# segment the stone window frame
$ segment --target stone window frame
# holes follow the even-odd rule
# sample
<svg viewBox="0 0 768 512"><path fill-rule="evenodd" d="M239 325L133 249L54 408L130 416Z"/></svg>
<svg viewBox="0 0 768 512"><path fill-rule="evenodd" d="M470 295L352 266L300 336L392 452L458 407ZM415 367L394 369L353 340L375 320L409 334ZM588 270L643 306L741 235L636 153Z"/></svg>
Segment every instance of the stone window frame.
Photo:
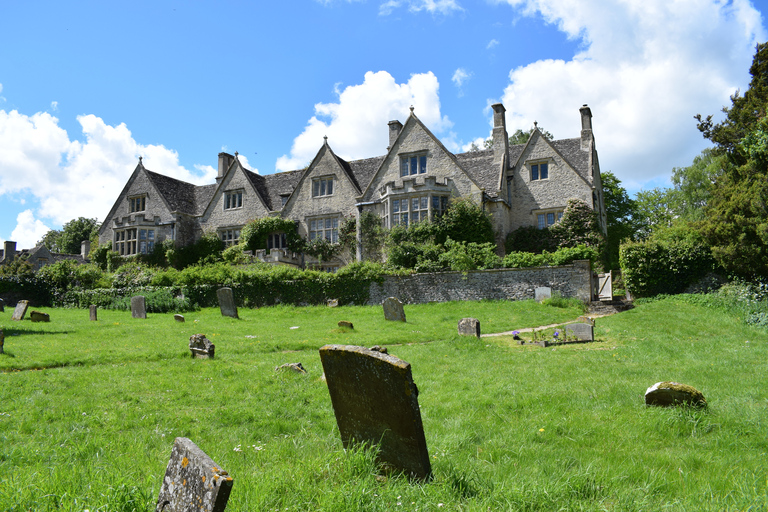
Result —
<svg viewBox="0 0 768 512"><path fill-rule="evenodd" d="M533 213L536 215L536 225L537 229L544 229L545 227L549 227L557 223L562 219L564 208L554 208L538 210Z"/></svg>
<svg viewBox="0 0 768 512"><path fill-rule="evenodd" d="M239 242L242 227L229 227L227 228L223 228L218 230L218 234L220 239L225 246L226 247L230 247L238 244Z"/></svg>
<svg viewBox="0 0 768 512"><path fill-rule="evenodd" d="M267 250L280 249L287 250L287 237L286 233L282 232L275 232L269 234L267 240Z"/></svg>
<svg viewBox="0 0 768 512"><path fill-rule="evenodd" d="M137 226L128 227L114 230L113 242L115 251L122 256L132 256L138 254L149 254L153 252L156 241L156 230L153 228Z"/></svg>
<svg viewBox="0 0 768 512"><path fill-rule="evenodd" d="M400 170L399 174L401 178L421 174L426 174L429 168L428 163L428 156L427 151L421 151L417 152L404 154L399 155Z"/></svg>
<svg viewBox="0 0 768 512"><path fill-rule="evenodd" d="M334 186L335 178L334 174L329 176L325 176L313 178L312 183L311 195L314 198L333 196L335 187Z"/></svg>
<svg viewBox="0 0 768 512"><path fill-rule="evenodd" d="M226 191L224 194L224 198L223 209L226 211L243 208L243 201L244 189L233 189L235 190Z"/></svg>
<svg viewBox="0 0 768 512"><path fill-rule="evenodd" d="M308 237L311 242L319 236L324 238L331 243L338 243L338 233L341 218L340 214L333 214L331 215L317 216L315 217L307 218Z"/></svg>
<svg viewBox="0 0 768 512"><path fill-rule="evenodd" d="M450 197L450 193L442 193L423 192L391 196L388 200L386 221L390 228L399 225L407 226L414 223L413 217L414 212L419 214L419 218L414 222L430 221L434 221L441 216L447 208ZM414 199L418 200L418 208L414 209ZM404 203L406 207L404 210L403 205Z"/></svg>
<svg viewBox="0 0 768 512"><path fill-rule="evenodd" d="M542 181L549 180L549 168L551 161L548 159L534 161L528 162L527 161L526 165L529 171L530 181ZM541 176L545 174L547 176Z"/></svg>
<svg viewBox="0 0 768 512"><path fill-rule="evenodd" d="M129 196L128 200L129 204L129 213L141 212L146 211L146 204L147 194L141 194L139 195Z"/></svg>

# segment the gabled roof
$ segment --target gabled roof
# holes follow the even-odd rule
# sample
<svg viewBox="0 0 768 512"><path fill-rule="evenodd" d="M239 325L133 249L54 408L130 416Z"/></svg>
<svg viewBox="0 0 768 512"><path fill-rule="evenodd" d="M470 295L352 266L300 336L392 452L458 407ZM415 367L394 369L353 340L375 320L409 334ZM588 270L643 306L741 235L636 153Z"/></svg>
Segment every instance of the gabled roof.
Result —
<svg viewBox="0 0 768 512"><path fill-rule="evenodd" d="M488 149L457 154L455 156L460 165L474 180L480 187L485 189L486 193L495 197L498 193L498 171L493 164L493 150Z"/></svg>
<svg viewBox="0 0 768 512"><path fill-rule="evenodd" d="M193 215L197 215L196 200L196 186L192 184L166 176L144 169L148 177L167 204L171 212L179 212Z"/></svg>
<svg viewBox="0 0 768 512"><path fill-rule="evenodd" d="M525 150L532 142L536 138L540 138L544 141L580 176L588 185L592 186L592 179L589 161L589 152L581 151L581 139L577 138L556 140L552 141L543 136L537 128L527 142L523 145L517 145L510 147L510 155L511 168L517 167ZM513 149L516 151L513 156Z"/></svg>
<svg viewBox="0 0 768 512"><path fill-rule="evenodd" d="M269 174L263 176L265 185L268 192L269 199L272 206L271 210L277 210L282 209L282 196L288 196L292 194L301 178L303 170L296 170Z"/></svg>

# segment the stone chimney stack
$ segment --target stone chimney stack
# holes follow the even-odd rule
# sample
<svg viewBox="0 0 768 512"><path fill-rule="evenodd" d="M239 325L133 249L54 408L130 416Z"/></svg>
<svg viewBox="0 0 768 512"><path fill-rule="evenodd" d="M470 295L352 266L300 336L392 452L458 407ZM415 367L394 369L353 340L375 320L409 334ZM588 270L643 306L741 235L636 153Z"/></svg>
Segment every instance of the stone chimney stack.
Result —
<svg viewBox="0 0 768 512"><path fill-rule="evenodd" d="M500 103L492 105L493 113L493 129L492 133L493 143L493 162L496 167L505 162L508 154L508 148L509 144L505 118L505 107Z"/></svg>
<svg viewBox="0 0 768 512"><path fill-rule="evenodd" d="M218 153L218 170L217 183L221 181L227 170L231 164L234 158L233 155L224 152Z"/></svg>
<svg viewBox="0 0 768 512"><path fill-rule="evenodd" d="M402 123L397 120L393 120L388 123L389 129L389 145L387 148L387 150L391 149L400 133L403 127Z"/></svg>
<svg viewBox="0 0 768 512"><path fill-rule="evenodd" d="M81 255L83 259L87 259L90 252L91 244L89 240L83 240L81 243Z"/></svg>
<svg viewBox="0 0 768 512"><path fill-rule="evenodd" d="M580 109L582 129L581 134L581 150L588 151L593 148L594 141L592 129L592 114L590 108L585 104Z"/></svg>
<svg viewBox="0 0 768 512"><path fill-rule="evenodd" d="M4 241L4 247L3 262L8 263L12 262L15 258L16 246L16 241Z"/></svg>

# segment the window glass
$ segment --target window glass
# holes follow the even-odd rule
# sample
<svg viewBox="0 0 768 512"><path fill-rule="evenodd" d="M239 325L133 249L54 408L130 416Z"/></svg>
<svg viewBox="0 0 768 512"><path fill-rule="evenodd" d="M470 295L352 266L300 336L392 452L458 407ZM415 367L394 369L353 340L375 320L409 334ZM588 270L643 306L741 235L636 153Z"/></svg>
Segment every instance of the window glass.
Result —
<svg viewBox="0 0 768 512"><path fill-rule="evenodd" d="M548 179L548 165L547 163L544 163L540 164L540 179Z"/></svg>
<svg viewBox="0 0 768 512"><path fill-rule="evenodd" d="M555 214L553 213L548 213L547 216L547 225L553 225L555 221Z"/></svg>
<svg viewBox="0 0 768 512"><path fill-rule="evenodd" d="M538 229L544 229L546 226L545 214L538 214L537 216L538 226L537 224Z"/></svg>
<svg viewBox="0 0 768 512"><path fill-rule="evenodd" d="M419 173L426 173L427 169L427 159L426 155L424 155L419 157L420 161Z"/></svg>
<svg viewBox="0 0 768 512"><path fill-rule="evenodd" d="M416 156L410 158L410 174L413 175L417 173L418 167L418 157L414 157Z"/></svg>
<svg viewBox="0 0 768 512"><path fill-rule="evenodd" d="M534 180L538 180L539 178L539 165L535 164L531 166L531 179Z"/></svg>

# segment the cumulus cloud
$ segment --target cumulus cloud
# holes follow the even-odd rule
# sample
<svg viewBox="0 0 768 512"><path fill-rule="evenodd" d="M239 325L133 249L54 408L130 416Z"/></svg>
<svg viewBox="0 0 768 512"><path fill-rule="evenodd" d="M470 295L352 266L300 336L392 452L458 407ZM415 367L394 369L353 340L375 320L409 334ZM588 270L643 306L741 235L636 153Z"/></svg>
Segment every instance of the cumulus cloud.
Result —
<svg viewBox="0 0 768 512"><path fill-rule="evenodd" d="M41 221L35 218L33 211L28 209L18 214L17 219L17 225L11 234L11 240L17 241L17 249L28 248L34 247L38 241L42 239L45 234L51 229Z"/></svg>
<svg viewBox="0 0 768 512"><path fill-rule="evenodd" d="M137 165L139 156L143 156L144 166L153 171L196 184L212 183L217 173L210 165L192 173L180 165L177 153L161 145L142 145L135 141L125 124L110 126L97 116L84 114L78 118L85 141L71 140L65 130L58 125L58 119L48 113L41 112L28 116L15 110L8 112L0 109L0 196L10 197L22 193L34 196L40 204L39 209L22 212L17 220L18 226L14 232L23 248L22 240L33 238L45 225L39 219L45 219L58 226L78 216L102 218L108 212L116 198L115 191L121 189Z"/></svg>
<svg viewBox="0 0 768 512"><path fill-rule="evenodd" d="M461 88L464 82L469 79L473 74L469 72L462 68L457 68L452 77L452 80L456 87Z"/></svg>
<svg viewBox="0 0 768 512"><path fill-rule="evenodd" d="M670 172L673 166L689 165L696 154L707 145L694 125L693 115L717 113L739 86L745 87L749 78L747 72L757 42L767 39L760 14L747 0L727 2L716 0L630 0L623 2L604 0L503 0L527 16L541 16L547 23L554 24L571 39L582 42L580 51L569 60L543 60L513 69L502 99L507 109L508 130L529 129L535 119L558 138L577 136L580 130L578 107L589 103L594 116L593 125L603 170L613 170L628 188L637 187Z"/></svg>
<svg viewBox="0 0 768 512"><path fill-rule="evenodd" d="M380 5L379 15L390 15L395 9L406 6L409 11L415 13L422 11L428 12L432 14L437 14L446 15L458 11L464 11L457 1L453 0L389 0Z"/></svg>
<svg viewBox="0 0 768 512"><path fill-rule="evenodd" d="M363 84L349 86L338 92L338 103L319 103L315 105L315 115L311 117L302 133L294 139L290 154L278 158L276 168L281 171L301 168L310 162L322 145L324 136L328 136L328 142L336 154L346 159L354 159L384 154L388 145L388 121L397 119L404 123L409 113L409 107L414 105L415 113L435 134L447 131L452 125L448 118L441 115L438 91L439 85L437 78L432 72L412 75L408 82L399 85L388 72L366 72Z"/></svg>
<svg viewBox="0 0 768 512"><path fill-rule="evenodd" d="M495 47L499 44L499 41L497 39L493 39L487 44L486 49L491 49Z"/></svg>

